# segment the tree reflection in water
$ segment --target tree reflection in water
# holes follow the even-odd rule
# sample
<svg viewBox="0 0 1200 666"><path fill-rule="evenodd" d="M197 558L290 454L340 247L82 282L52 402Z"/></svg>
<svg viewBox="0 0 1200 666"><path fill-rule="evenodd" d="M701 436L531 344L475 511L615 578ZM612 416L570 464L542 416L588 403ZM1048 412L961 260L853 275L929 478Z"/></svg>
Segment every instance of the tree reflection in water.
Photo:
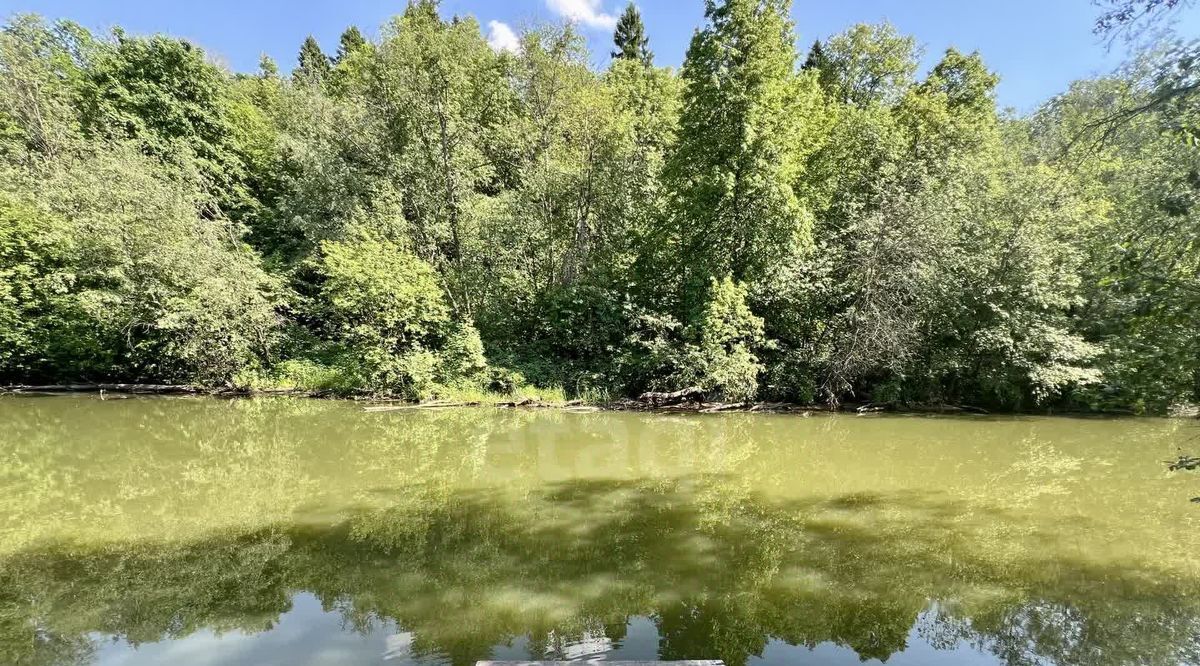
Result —
<svg viewBox="0 0 1200 666"><path fill-rule="evenodd" d="M633 618L649 618L661 659L720 658L735 666L762 655L771 641L810 647L831 643L866 659L888 660L916 639L939 650L981 649L1003 664L1200 664L1200 589L1182 532L1142 544L1143 557L1097 558L1089 546L1110 543L1112 512L1083 513L1077 485L1046 495L1045 469L1062 467L1073 444L1053 441L1056 459L1038 463L1046 437L1025 438L1008 464L992 465L969 483L900 483L899 461L835 483L853 492L831 493L809 471L776 475L799 464L808 437L851 447L865 428L847 420L777 443L799 420L765 429L752 419L648 421L638 438L651 447L597 454L600 468L617 460L624 473L567 471L594 450L542 450L514 432L550 427L573 443L603 438L612 415L571 422L570 417L470 412L369 423L339 406L149 404L153 433L130 443L115 432L80 454L81 422L27 409L1 441L9 462L10 513L0 565L0 663L81 664L95 662L100 638L117 637L135 646L210 632L268 633L306 592L342 620L343 631L366 635L386 624L405 632L404 653L418 660L470 664L512 644L535 656L567 658L620 645ZM315 453L314 431L333 414L343 420L343 437ZM905 428L919 427L939 441L937 420L892 425L903 450ZM977 462L946 451L922 465L934 477L941 464ZM113 503L105 515L75 516L104 499ZM83 406L82 427L106 407ZM130 407L103 416L131 419ZM82 523L113 531L103 539ZM141 492L121 488L144 477ZM557 435L537 441L562 449ZM161 448L132 456L130 446ZM508 482L488 477L501 465ZM908 462L919 479L920 458ZM52 505L65 519L53 525Z"/></svg>

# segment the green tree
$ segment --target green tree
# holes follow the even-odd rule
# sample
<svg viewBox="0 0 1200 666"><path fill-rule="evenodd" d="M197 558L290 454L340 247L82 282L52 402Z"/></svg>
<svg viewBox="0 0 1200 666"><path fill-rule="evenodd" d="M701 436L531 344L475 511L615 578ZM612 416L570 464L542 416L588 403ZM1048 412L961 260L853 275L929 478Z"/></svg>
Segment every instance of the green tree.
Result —
<svg viewBox="0 0 1200 666"><path fill-rule="evenodd" d="M1197 282L1200 184L1200 150L1184 137L1198 110L1195 101L1156 107L1117 124L1103 141L1078 142L1081 130L1132 105L1138 106L1153 100L1158 92L1152 82L1161 62L1153 54L1135 63L1122 75L1080 82L1041 110L1032 125L1043 159L1064 160L1082 180L1078 188L1101 195L1107 207L1079 241L1088 256L1084 273L1087 305L1081 309L1081 324L1086 332L1106 342L1102 365L1106 378L1106 388L1092 397L1097 403L1160 411L1174 403L1196 400L1200 393L1200 320L1195 316L1200 286Z"/></svg>
<svg viewBox="0 0 1200 666"><path fill-rule="evenodd" d="M205 198L198 173L166 174L157 160L142 155L136 143L106 145L42 165L34 170L9 171L6 181L7 195L37 202L36 207L17 198L9 213L17 223L18 245L11 246L0 269L26 275L29 279L15 295L18 304L45 303L28 324L46 333L40 354L25 358L26 377L54 380L94 377L134 381L145 380L223 384L243 369L270 361L276 340L277 324L273 301L277 283L260 268L257 256L239 241L236 227L226 219L200 217Z"/></svg>
<svg viewBox="0 0 1200 666"><path fill-rule="evenodd" d="M952 108L969 110L981 114L995 114L995 88L999 82L999 76L988 70L978 52L965 55L953 48L949 48L922 85L924 91L934 91L946 95L948 104Z"/></svg>
<svg viewBox="0 0 1200 666"><path fill-rule="evenodd" d="M328 88L333 97L342 98L355 95L362 95L372 86L371 79L376 61L374 54L375 46L365 38L356 26L351 26L344 31L339 40L339 45L328 80Z"/></svg>
<svg viewBox="0 0 1200 666"><path fill-rule="evenodd" d="M819 70L822 85L831 96L844 103L864 106L875 103L895 104L913 80L921 54L914 38L900 35L893 25L885 22L877 25L859 24L842 33L828 39L821 50L823 57Z"/></svg>
<svg viewBox="0 0 1200 666"><path fill-rule="evenodd" d="M483 215L492 208L490 197L499 188L495 151L503 149L505 125L511 109L511 90L506 87L502 59L489 48L474 19L443 21L434 2L411 2L404 13L385 28L375 65L377 69L366 95L374 101L369 122L384 153L373 167L387 170L390 185L401 199L402 216L408 221L414 252L437 268L452 308L463 318L475 319L479 304L481 283L477 261L483 259L484 249L478 246Z"/></svg>
<svg viewBox="0 0 1200 666"><path fill-rule="evenodd" d="M258 73L260 78L265 79L278 79L280 73L277 63L267 54L264 53L260 55Z"/></svg>
<svg viewBox="0 0 1200 666"><path fill-rule="evenodd" d="M204 51L188 42L161 36L145 38L128 36L118 29L113 40L95 49L78 90L80 118L84 135L104 140L136 140L145 152L162 160L168 168L200 168L205 189L210 195L209 215L223 214L236 217L255 205L244 188L245 175L228 112L230 88L228 74L206 61Z"/></svg>
<svg viewBox="0 0 1200 666"><path fill-rule="evenodd" d="M578 54L577 35L548 31L523 49L521 59L521 115L529 119L519 135L530 138L522 150L521 179L503 216L488 234L488 247L516 249L511 254L493 251L491 256L504 259L491 281L510 286L489 310L484 329L497 337L495 346L518 351L523 371L532 378L575 387L591 386L607 392L628 381L645 383L643 378L619 368L629 349L625 343L642 307L636 304L641 292L632 279L633 267L665 209L666 196L661 177L665 156L674 139L680 93L679 81L668 70L648 67L635 60L618 59L601 78L593 75Z"/></svg>
<svg viewBox="0 0 1200 666"><path fill-rule="evenodd" d="M71 312L68 294L74 281L68 267L69 229L62 219L37 210L33 204L17 200L12 194L6 193L0 199L0 376L18 380L41 376L48 371L46 360L57 356L54 347L79 313Z"/></svg>
<svg viewBox="0 0 1200 666"><path fill-rule="evenodd" d="M90 33L73 23L65 22L49 25L39 17L31 15L17 15L0 30L0 126L0 152L13 163L35 157L55 157L79 144L80 124L77 94L98 45Z"/></svg>
<svg viewBox="0 0 1200 666"><path fill-rule="evenodd" d="M543 345L542 354L569 355L562 325L592 308L578 301L582 293L593 293L597 274L606 272L609 260L626 261L618 254L625 226L635 221L619 216L630 199L618 174L632 146L628 113L618 108L613 94L589 68L582 36L570 26L535 29L524 33L520 56L511 62L515 96L511 123L505 131L512 141L507 148L515 163L506 176L512 179L512 188L495 199L499 206L480 228L483 246L490 249L485 281L504 287L479 319L485 334L510 341L518 348ZM545 321L538 313L549 309L564 313L562 321Z"/></svg>
<svg viewBox="0 0 1200 666"><path fill-rule="evenodd" d="M648 47L648 39L646 35L640 12L631 1L618 19L614 34L614 42L616 49L610 54L613 59L627 59L637 61L648 67L653 65L653 54Z"/></svg>
<svg viewBox="0 0 1200 666"><path fill-rule="evenodd" d="M415 397L424 397L433 386L439 362L435 353L450 326L450 312L445 303L433 268L399 244L364 233L355 238L323 243L319 268L322 278L321 295L326 307L327 325L334 339L346 345L350 353L361 365L366 386L378 391L395 391Z"/></svg>
<svg viewBox="0 0 1200 666"><path fill-rule="evenodd" d="M672 264L670 276L675 279L686 310L698 306L710 280L728 275L739 281L753 280L795 248L810 244L810 220L794 188L800 167L805 105L813 103L813 88L795 74L795 54L788 0L753 1L749 0L709 0L706 5L707 25L694 35L682 70L685 88L678 140L664 173L672 196L672 208L657 240Z"/></svg>
<svg viewBox="0 0 1200 666"><path fill-rule="evenodd" d="M357 26L352 25L345 30L340 36L338 49L333 61L334 65L339 65L354 53L368 46L368 42Z"/></svg>
<svg viewBox="0 0 1200 666"><path fill-rule="evenodd" d="M319 85L325 81L331 71L331 62L329 58L322 50L318 42L313 36L309 35L302 44L298 56L298 66L293 72L293 78L296 82L308 85Z"/></svg>
<svg viewBox="0 0 1200 666"><path fill-rule="evenodd" d="M722 280L713 280L710 284L710 292L701 317L689 334L693 342L686 347L679 363L680 367L673 379L678 385L697 385L718 399L741 401L753 399L758 391L758 377L764 369L755 353L756 349L763 344L763 320L752 313L747 304L747 287L726 277Z"/></svg>
<svg viewBox="0 0 1200 666"><path fill-rule="evenodd" d="M951 47L925 80L907 91L896 108L899 122L907 133L908 158L919 163L923 174L936 174L958 156L969 154L985 148L997 139L997 118L995 92L1000 77L988 70L979 54L964 55Z"/></svg>
<svg viewBox="0 0 1200 666"><path fill-rule="evenodd" d="M827 65L827 59L824 52L824 48L820 40L816 40L811 47L805 60L802 66L803 70L819 70Z"/></svg>

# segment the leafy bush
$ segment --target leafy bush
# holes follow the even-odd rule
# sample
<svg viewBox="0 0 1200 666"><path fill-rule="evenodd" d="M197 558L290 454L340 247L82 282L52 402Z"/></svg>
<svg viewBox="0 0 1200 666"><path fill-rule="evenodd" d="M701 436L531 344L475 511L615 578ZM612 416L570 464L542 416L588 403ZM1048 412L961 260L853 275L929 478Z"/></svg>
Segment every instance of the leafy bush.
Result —
<svg viewBox="0 0 1200 666"><path fill-rule="evenodd" d="M490 367L486 374L486 386L487 390L498 393L507 394L513 394L526 384L526 379L522 373L508 368L500 367Z"/></svg>
<svg viewBox="0 0 1200 666"><path fill-rule="evenodd" d="M14 194L5 195L5 216L14 223L5 234L0 270L23 276L2 300L37 308L21 327L42 329L48 334L35 348L25 347L25 372L44 379L101 377L134 380L145 379L220 384L269 355L278 324L272 299L277 283L261 269L256 256L238 239L238 228L223 218L203 219L198 213L203 196L191 174L167 172L132 146L124 144L64 156L30 169L14 170L6 180L8 187L31 192L38 205L17 203Z"/></svg>
<svg viewBox="0 0 1200 666"><path fill-rule="evenodd" d="M453 326L442 348L438 376L440 382L447 383L466 381L480 385L486 381L485 374L488 368L488 362L484 352L483 342L477 329L469 323L459 322Z"/></svg>
<svg viewBox="0 0 1200 666"><path fill-rule="evenodd" d="M730 277L714 281L710 283L709 297L700 320L685 333L689 340L675 356L675 369L670 382L676 386L697 385L714 398L735 401L752 400L758 393L758 379L764 368L753 350L764 345L763 320L752 313L746 302L748 290L745 285L736 283Z"/></svg>
<svg viewBox="0 0 1200 666"><path fill-rule="evenodd" d="M44 330L50 322L49 314L55 311L55 296L69 287L70 277L55 269L63 249L54 239L53 223L44 219L33 207L10 196L0 195L0 376L18 377L39 372L38 359L46 356L49 341Z"/></svg>
<svg viewBox="0 0 1200 666"><path fill-rule="evenodd" d="M367 388L380 391L398 391L415 397L428 390L434 379L439 362L430 349L438 347L451 326L451 319L433 268L397 243L364 233L343 241L323 242L319 271L324 280L321 291L328 326L332 334L362 361Z"/></svg>

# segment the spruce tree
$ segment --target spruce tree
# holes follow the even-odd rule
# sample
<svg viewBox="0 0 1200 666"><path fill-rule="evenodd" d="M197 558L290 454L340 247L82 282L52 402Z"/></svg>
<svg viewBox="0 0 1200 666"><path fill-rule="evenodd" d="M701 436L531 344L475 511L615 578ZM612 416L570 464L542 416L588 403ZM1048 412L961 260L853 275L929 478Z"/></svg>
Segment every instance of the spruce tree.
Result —
<svg viewBox="0 0 1200 666"><path fill-rule="evenodd" d="M299 52L298 59L299 66L293 73L294 79L299 82L314 84L318 84L324 81L330 71L331 65L329 58L324 54L315 38L310 35L304 41Z"/></svg>
<svg viewBox="0 0 1200 666"><path fill-rule="evenodd" d="M333 63L340 63L350 54L365 46L367 41L358 28L352 25L343 32L340 38L338 50Z"/></svg>
<svg viewBox="0 0 1200 666"><path fill-rule="evenodd" d="M614 43L617 49L610 55L615 59L627 59L640 61L648 67L652 65L653 54L648 48L648 39L645 35L644 25L639 11L631 1L622 14L617 23L614 35Z"/></svg>
<svg viewBox="0 0 1200 666"><path fill-rule="evenodd" d="M816 79L824 90L829 91L836 89L838 81L838 73L832 63L823 43L819 40L815 40L802 67L802 71L815 71Z"/></svg>
<svg viewBox="0 0 1200 666"><path fill-rule="evenodd" d="M820 70L827 64L827 59L824 52L823 46L820 40L816 40L810 49L807 58L802 67L803 70L815 69Z"/></svg>

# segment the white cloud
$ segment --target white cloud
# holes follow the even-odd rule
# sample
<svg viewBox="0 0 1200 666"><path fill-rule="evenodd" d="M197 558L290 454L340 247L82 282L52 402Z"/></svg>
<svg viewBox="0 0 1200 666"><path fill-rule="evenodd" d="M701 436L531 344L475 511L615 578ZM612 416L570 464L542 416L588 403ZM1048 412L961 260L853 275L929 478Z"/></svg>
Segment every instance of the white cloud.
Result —
<svg viewBox="0 0 1200 666"><path fill-rule="evenodd" d="M601 5L602 0L545 0L548 8L570 21L576 22L586 27L610 29L614 28L617 20L615 16L603 12Z"/></svg>
<svg viewBox="0 0 1200 666"><path fill-rule="evenodd" d="M520 52L520 40L512 28L508 25L500 21L493 20L488 23L489 33L488 31L487 41L490 47L497 52L504 51L515 53Z"/></svg>

